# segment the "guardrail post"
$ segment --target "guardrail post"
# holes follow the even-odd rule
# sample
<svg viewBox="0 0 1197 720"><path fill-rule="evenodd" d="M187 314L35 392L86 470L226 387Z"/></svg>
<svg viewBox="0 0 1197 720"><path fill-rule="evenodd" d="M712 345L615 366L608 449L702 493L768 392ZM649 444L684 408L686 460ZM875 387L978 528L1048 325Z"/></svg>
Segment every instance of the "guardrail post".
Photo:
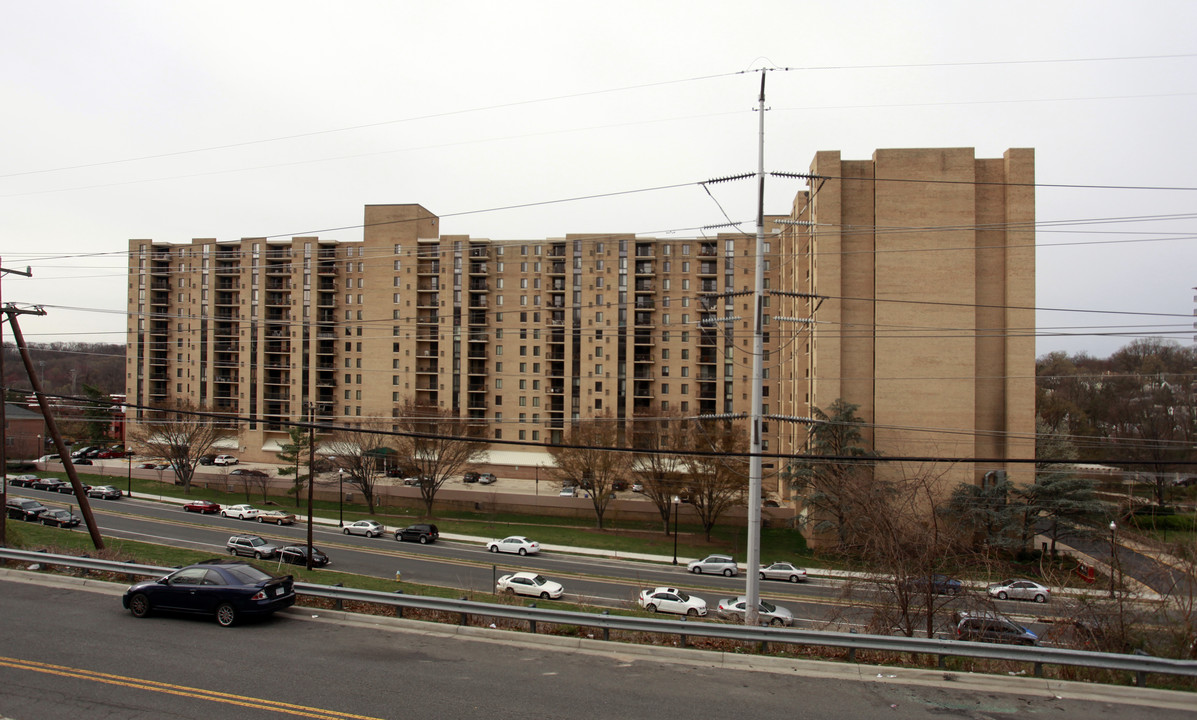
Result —
<svg viewBox="0 0 1197 720"><path fill-rule="evenodd" d="M937 654L937 664L938 668L942 669L946 668L946 657L942 654Z"/></svg>
<svg viewBox="0 0 1197 720"><path fill-rule="evenodd" d="M334 610L341 611L344 609L343 604L343 600L339 597L334 599ZM343 587L343 583L335 583L332 587Z"/></svg>
<svg viewBox="0 0 1197 720"><path fill-rule="evenodd" d="M603 641L610 641L610 627L603 627ZM610 615L609 611L603 610L600 615L606 616Z"/></svg>
<svg viewBox="0 0 1197 720"><path fill-rule="evenodd" d="M680 647L688 647L688 636L683 633L680 636ZM680 621L684 622L688 621L686 616L681 616Z"/></svg>
<svg viewBox="0 0 1197 720"><path fill-rule="evenodd" d="M1139 687L1146 687L1146 672L1142 671L1136 671L1136 685Z"/></svg>
<svg viewBox="0 0 1197 720"><path fill-rule="evenodd" d="M404 609L402 605L397 605L394 606L395 617L399 618L403 618L404 614ZM394 594L398 595L402 595L405 593L401 590L395 590Z"/></svg>
<svg viewBox="0 0 1197 720"><path fill-rule="evenodd" d="M856 663L856 648L848 648L847 661L850 663Z"/></svg>
<svg viewBox="0 0 1197 720"><path fill-rule="evenodd" d="M534 618L529 621L529 631L534 634L537 632L537 624ZM536 603L532 602L534 603L529 603L528 607L533 608L537 608Z"/></svg>
<svg viewBox="0 0 1197 720"><path fill-rule="evenodd" d="M463 611L460 615L460 625L464 626L468 624L468 613ZM466 601L469 599L463 595L460 599L462 601Z"/></svg>
<svg viewBox="0 0 1197 720"><path fill-rule="evenodd" d="M1033 673L1035 677L1043 677L1043 662L1035 662L1033 668Z"/></svg>

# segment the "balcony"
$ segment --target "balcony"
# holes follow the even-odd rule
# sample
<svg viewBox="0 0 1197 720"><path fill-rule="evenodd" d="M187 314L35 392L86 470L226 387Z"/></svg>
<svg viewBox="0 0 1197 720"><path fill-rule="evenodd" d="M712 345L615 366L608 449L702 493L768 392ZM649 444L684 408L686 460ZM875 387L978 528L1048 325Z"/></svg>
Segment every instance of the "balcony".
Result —
<svg viewBox="0 0 1197 720"><path fill-rule="evenodd" d="M318 355L336 355L336 347L334 343L322 341L317 345L317 349L316 351Z"/></svg>
<svg viewBox="0 0 1197 720"><path fill-rule="evenodd" d="M474 275L487 275L489 272L489 267L488 263L482 262L471 262L469 265L469 274ZM473 281L471 281L471 289L475 289L473 287ZM482 285L485 285L485 281L483 281Z"/></svg>
<svg viewBox="0 0 1197 720"><path fill-rule="evenodd" d="M634 285L634 291L640 293L655 293L655 285L653 282L645 280L637 280Z"/></svg>
<svg viewBox="0 0 1197 720"><path fill-rule="evenodd" d="M716 280L701 280L699 284L699 292L712 293L718 292L718 284Z"/></svg>
<svg viewBox="0 0 1197 720"><path fill-rule="evenodd" d="M565 275L565 263L562 261L554 261L549 264L549 275Z"/></svg>
<svg viewBox="0 0 1197 720"><path fill-rule="evenodd" d="M635 251L635 257L640 258L650 258L654 257L654 246L651 244L637 244Z"/></svg>
<svg viewBox="0 0 1197 720"><path fill-rule="evenodd" d="M646 262L637 262L635 265L635 275L655 275L652 263Z"/></svg>
<svg viewBox="0 0 1197 720"><path fill-rule="evenodd" d="M439 275L440 271L440 265L439 261L428 261L422 260L418 262L417 269L417 275L423 276L434 275Z"/></svg>

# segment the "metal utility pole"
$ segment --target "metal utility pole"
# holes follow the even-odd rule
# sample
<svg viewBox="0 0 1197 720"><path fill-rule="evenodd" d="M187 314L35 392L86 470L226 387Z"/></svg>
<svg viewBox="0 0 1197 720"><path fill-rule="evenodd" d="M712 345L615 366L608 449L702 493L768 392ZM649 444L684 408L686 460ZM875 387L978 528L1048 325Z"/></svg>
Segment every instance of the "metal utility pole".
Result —
<svg viewBox="0 0 1197 720"><path fill-rule="evenodd" d="M4 383L3 342L3 322L0 320L0 469L0 504L6 504L7 470L7 426L6 411L7 389ZM0 513L0 547L6 546L6 524L7 512ZM4 268L0 265L0 278L9 273L32 277L31 269L27 267L25 271ZM43 448L39 440L38 451L40 455ZM1 295L0 297L0 307L3 307Z"/></svg>
<svg viewBox="0 0 1197 720"><path fill-rule="evenodd" d="M754 307L750 428L751 432L748 510L745 625L758 625L761 512L762 475L763 405L763 327L764 227L764 153L765 81L767 73L762 69L758 109L758 201L756 230L753 302Z"/></svg>
<svg viewBox="0 0 1197 720"><path fill-rule="evenodd" d="M313 570L313 558L314 551L313 544L313 490L315 473L314 466L314 450L315 446L314 425L314 419L315 405L309 401L306 406L309 423L308 428L309 454L309 474L307 486L307 513L308 517L307 534L307 548L306 569Z"/></svg>
<svg viewBox="0 0 1197 720"><path fill-rule="evenodd" d="M13 331L14 338L49 431L54 441L81 512L95 548L102 550L105 546L90 507L90 502L77 475L69 450L62 438L42 388L41 382L34 371L33 363L16 318L20 314L45 315L45 310L22 311L7 305L4 310Z"/></svg>

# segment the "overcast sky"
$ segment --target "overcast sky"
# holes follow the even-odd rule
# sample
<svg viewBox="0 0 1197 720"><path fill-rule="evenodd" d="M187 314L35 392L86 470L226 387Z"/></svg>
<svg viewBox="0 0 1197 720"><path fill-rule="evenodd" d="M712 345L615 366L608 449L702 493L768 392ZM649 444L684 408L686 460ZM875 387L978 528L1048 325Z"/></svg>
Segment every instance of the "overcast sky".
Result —
<svg viewBox="0 0 1197 720"><path fill-rule="evenodd" d="M524 3L462 2L9 2L0 29L3 111L0 118L0 254L5 268L32 266L35 278L4 277L3 301L45 305L49 314L21 324L31 341L124 341L125 253L130 237L172 242L317 233L333 240L358 240L365 204L418 203L442 217L441 232L502 240L537 239L581 231L696 236L698 228L732 219L754 228L753 183L712 185L713 200L694 182L756 170L758 68L782 68L767 78L766 171L805 172L817 150L840 150L845 159L868 159L876 148L975 147L979 157L999 157L1007 147L1033 147L1037 163L1038 354L1059 350L1105 356L1139 336L1192 341L1197 259L1197 147L1191 131L1197 112L1197 2L684 2ZM800 182L769 179L766 212L785 214ZM603 194L612 197L540 204Z"/></svg>

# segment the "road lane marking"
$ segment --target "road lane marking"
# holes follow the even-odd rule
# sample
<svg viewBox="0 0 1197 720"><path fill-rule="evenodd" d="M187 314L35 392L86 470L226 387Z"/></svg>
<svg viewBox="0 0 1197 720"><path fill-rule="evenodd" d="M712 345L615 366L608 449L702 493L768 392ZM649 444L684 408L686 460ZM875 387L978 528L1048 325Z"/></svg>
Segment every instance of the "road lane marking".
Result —
<svg viewBox="0 0 1197 720"><path fill-rule="evenodd" d="M216 702L224 704L264 710L321 720L382 720L374 717L342 712L194 688L184 686L45 663L0 656L0 666L92 681L112 685Z"/></svg>

